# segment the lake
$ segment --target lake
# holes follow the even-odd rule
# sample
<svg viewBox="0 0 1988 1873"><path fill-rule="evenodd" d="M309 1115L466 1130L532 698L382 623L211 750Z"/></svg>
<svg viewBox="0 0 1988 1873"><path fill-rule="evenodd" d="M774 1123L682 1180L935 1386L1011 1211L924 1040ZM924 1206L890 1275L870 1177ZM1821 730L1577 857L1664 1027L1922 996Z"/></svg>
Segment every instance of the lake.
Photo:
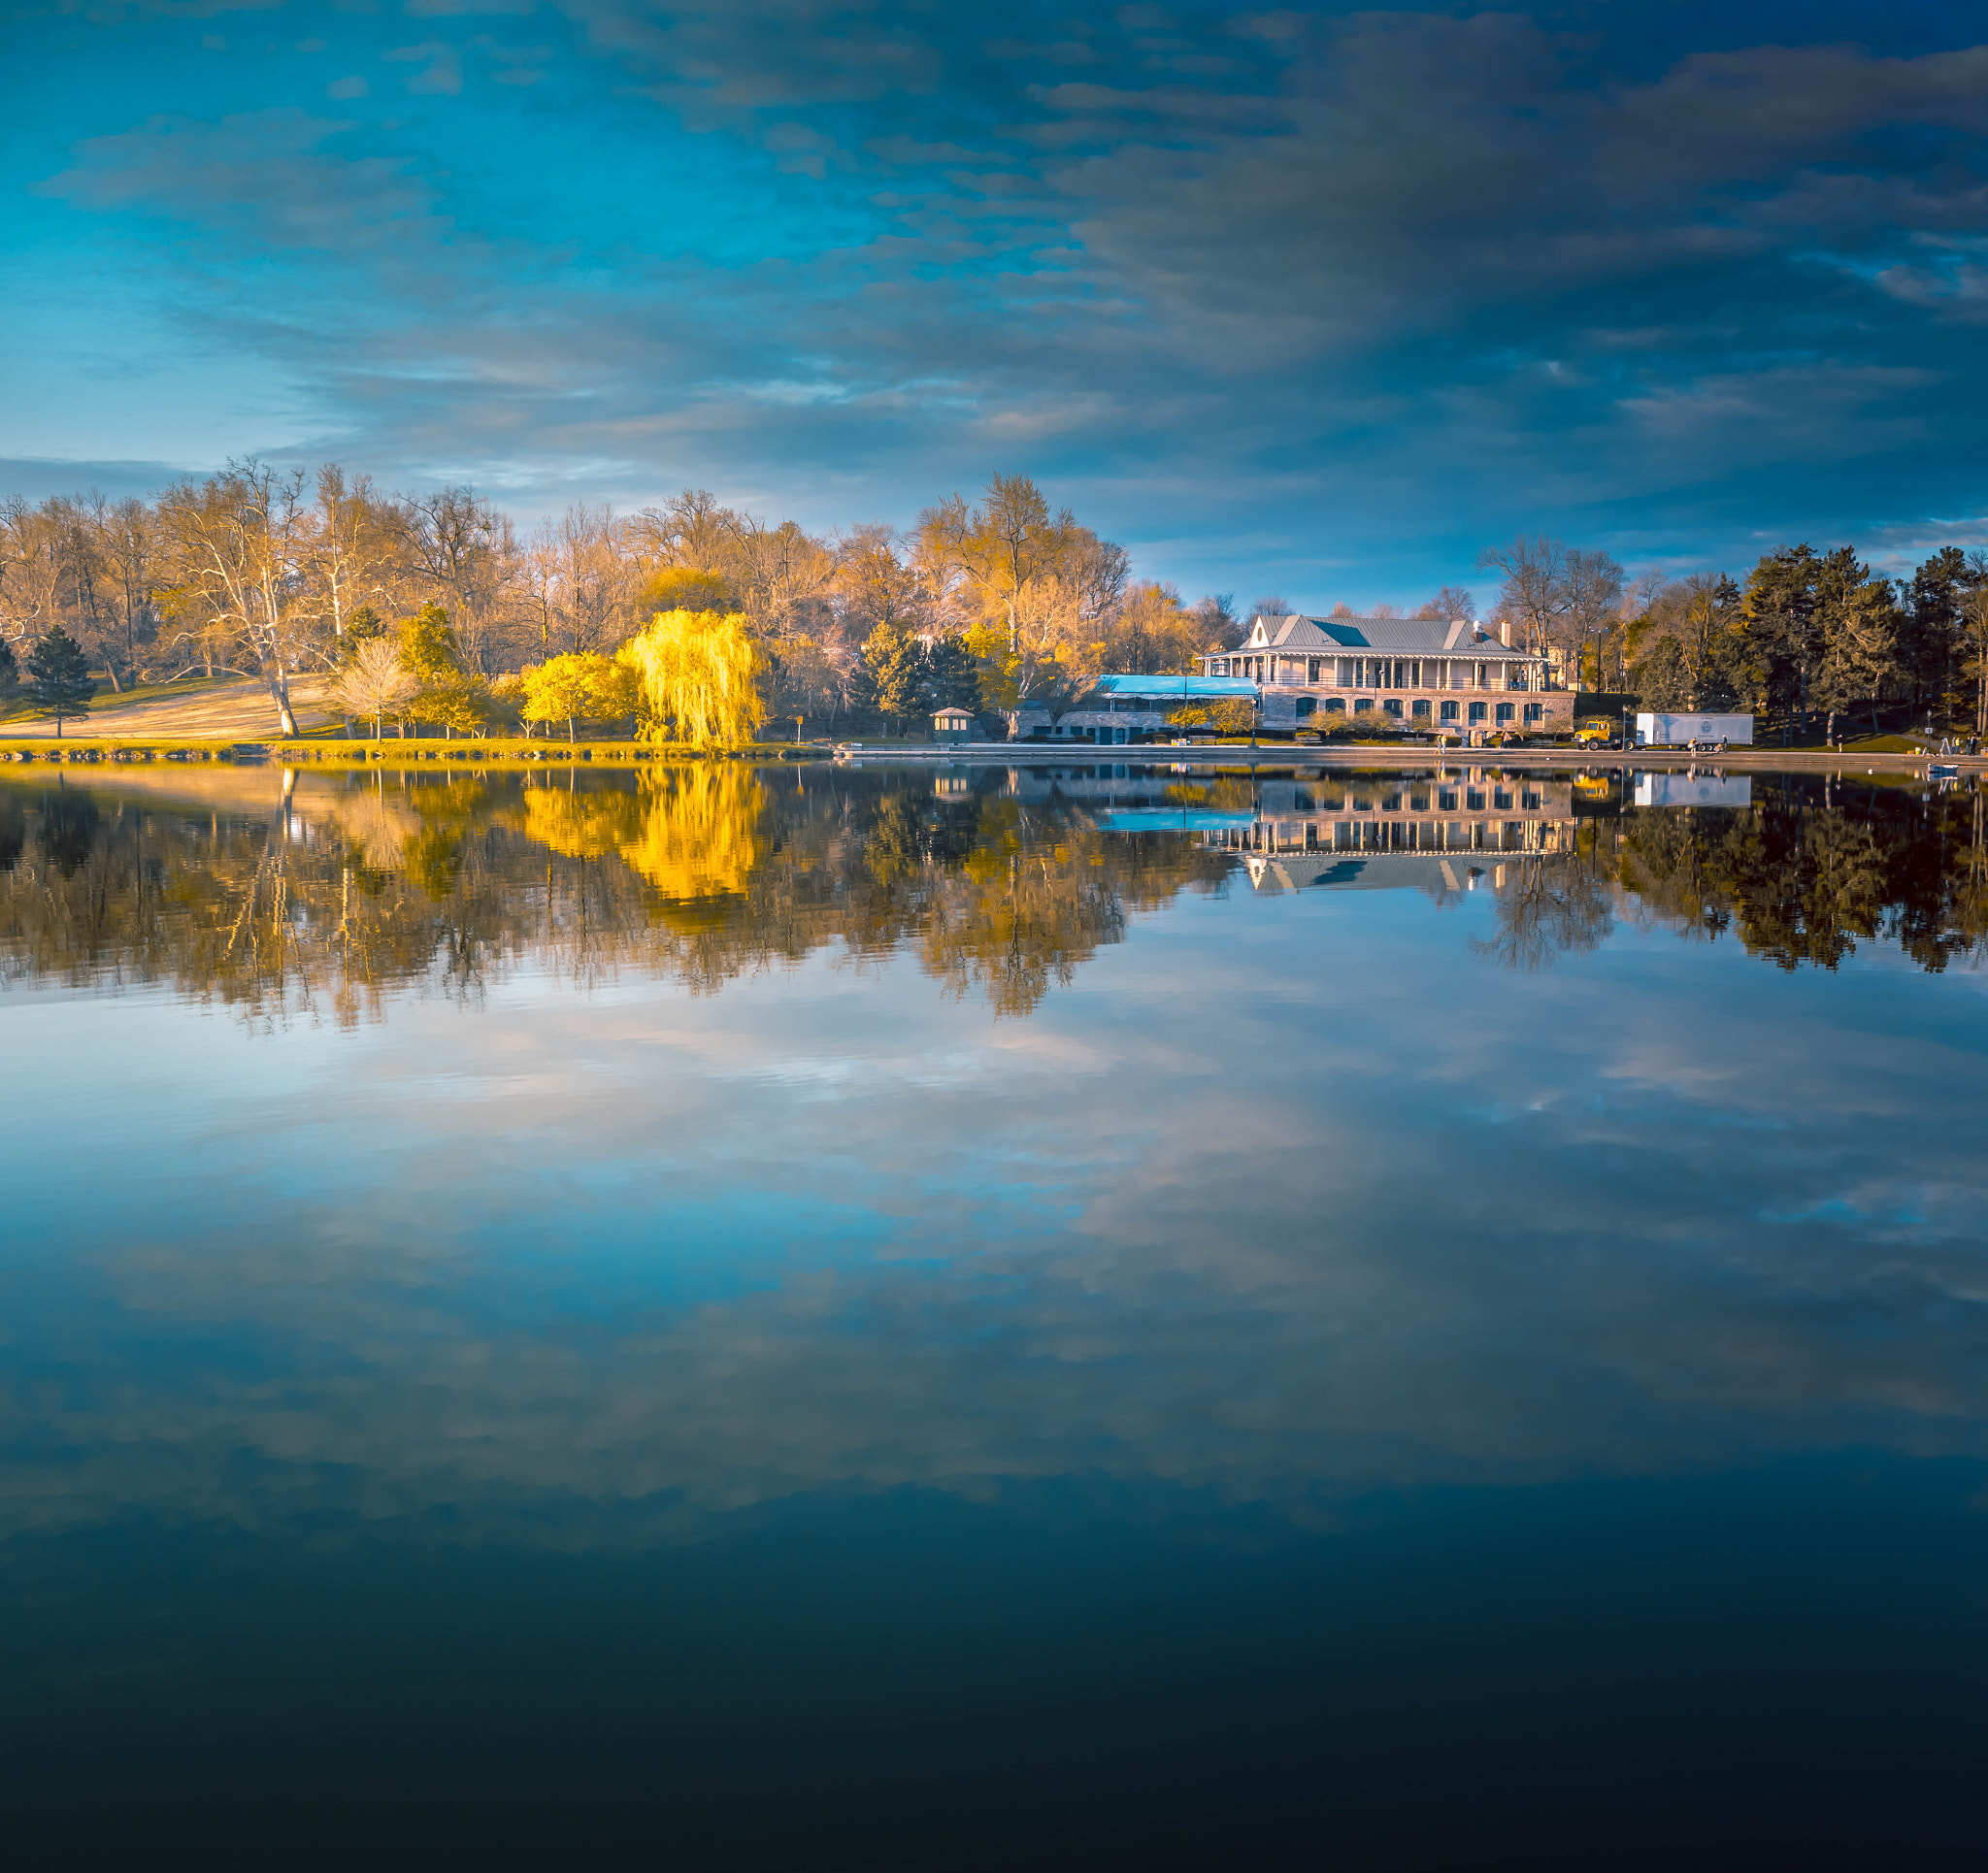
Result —
<svg viewBox="0 0 1988 1873"><path fill-rule="evenodd" d="M194 1864L1154 1865L1376 1866L1974 1865L1988 1738L1988 866L1980 791L1877 774L1538 774L1482 767L1257 775L1182 766L683 766L490 776L457 761L406 772L12 768L0 774L0 1025L11 1102L0 1331L0 1808L17 1852Z"/></svg>

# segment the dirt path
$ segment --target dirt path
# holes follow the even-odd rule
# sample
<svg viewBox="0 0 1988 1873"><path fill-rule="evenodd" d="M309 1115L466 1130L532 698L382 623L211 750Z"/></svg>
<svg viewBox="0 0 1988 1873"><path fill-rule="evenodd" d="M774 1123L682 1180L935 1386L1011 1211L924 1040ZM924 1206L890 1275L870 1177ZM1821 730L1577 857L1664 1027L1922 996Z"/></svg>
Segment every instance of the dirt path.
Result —
<svg viewBox="0 0 1988 1873"><path fill-rule="evenodd" d="M93 705L88 717L64 721L62 739L143 738L269 740L281 733L276 710L265 685L255 678L202 687L186 696L163 695L125 705L109 698ZM301 675L290 683L291 702L301 729L310 730L333 719L324 704L325 677ZM54 738L53 720L24 718L0 724L0 737L8 739Z"/></svg>

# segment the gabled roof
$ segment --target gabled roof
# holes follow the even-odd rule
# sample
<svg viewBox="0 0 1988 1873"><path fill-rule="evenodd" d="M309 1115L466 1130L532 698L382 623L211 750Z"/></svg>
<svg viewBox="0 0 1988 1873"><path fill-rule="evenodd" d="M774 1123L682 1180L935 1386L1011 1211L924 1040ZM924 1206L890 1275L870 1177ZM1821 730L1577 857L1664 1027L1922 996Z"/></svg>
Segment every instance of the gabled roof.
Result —
<svg viewBox="0 0 1988 1873"><path fill-rule="evenodd" d="M1300 651L1365 649L1413 655L1446 654L1478 657L1487 661L1525 658L1531 653L1502 644L1494 632L1478 639L1472 621L1460 619L1313 617L1292 614L1257 616L1242 649L1274 648Z"/></svg>

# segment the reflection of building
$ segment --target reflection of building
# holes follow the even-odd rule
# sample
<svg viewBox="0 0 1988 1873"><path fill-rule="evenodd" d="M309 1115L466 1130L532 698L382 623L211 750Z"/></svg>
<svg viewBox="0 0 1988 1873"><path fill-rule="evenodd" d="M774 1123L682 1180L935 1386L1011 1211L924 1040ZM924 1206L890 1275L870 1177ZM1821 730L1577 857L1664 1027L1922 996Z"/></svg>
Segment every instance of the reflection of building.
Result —
<svg viewBox="0 0 1988 1873"><path fill-rule="evenodd" d="M1225 702L1255 706L1257 685L1245 679L1176 674L1142 675L1110 674L1098 677L1070 707L1057 711L1041 703L1028 703L1010 712L1011 733L1015 739L1062 741L1119 746L1153 740L1173 740L1183 732L1168 723L1167 716L1184 707L1209 707Z"/></svg>
<svg viewBox="0 0 1988 1873"><path fill-rule="evenodd" d="M1375 711L1403 719L1408 725L1464 733L1503 728L1550 733L1572 731L1573 697L1553 679L1546 657L1511 646L1508 626L1498 636L1468 620L1258 616L1245 643L1235 651L1209 653L1198 660L1209 677L1244 677L1262 685L1262 726L1269 731L1291 731L1342 713Z"/></svg>
<svg viewBox="0 0 1988 1873"><path fill-rule="evenodd" d="M1422 775L1325 775L1306 781L1263 782L1258 792L1256 815L1246 823L1202 832L1202 843L1242 854L1257 889L1272 892L1313 884L1399 884L1466 888L1471 860L1569 851L1575 835L1572 781L1484 768L1458 768Z"/></svg>

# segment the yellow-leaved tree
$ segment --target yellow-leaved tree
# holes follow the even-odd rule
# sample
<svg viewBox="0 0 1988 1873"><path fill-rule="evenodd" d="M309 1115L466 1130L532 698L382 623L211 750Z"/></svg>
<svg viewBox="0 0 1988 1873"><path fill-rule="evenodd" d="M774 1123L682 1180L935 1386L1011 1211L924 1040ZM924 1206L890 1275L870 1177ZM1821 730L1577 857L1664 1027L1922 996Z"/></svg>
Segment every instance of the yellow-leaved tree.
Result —
<svg viewBox="0 0 1988 1873"><path fill-rule="evenodd" d="M570 742L574 739L577 719L609 720L637 714L643 703L636 673L626 665L596 651L560 654L522 672L523 716L527 722L568 721Z"/></svg>
<svg viewBox="0 0 1988 1873"><path fill-rule="evenodd" d="M645 739L704 746L730 745L752 739L765 719L766 706L760 683L763 657L747 633L745 614L678 609L659 613L615 653L618 660L635 673L641 688Z"/></svg>

